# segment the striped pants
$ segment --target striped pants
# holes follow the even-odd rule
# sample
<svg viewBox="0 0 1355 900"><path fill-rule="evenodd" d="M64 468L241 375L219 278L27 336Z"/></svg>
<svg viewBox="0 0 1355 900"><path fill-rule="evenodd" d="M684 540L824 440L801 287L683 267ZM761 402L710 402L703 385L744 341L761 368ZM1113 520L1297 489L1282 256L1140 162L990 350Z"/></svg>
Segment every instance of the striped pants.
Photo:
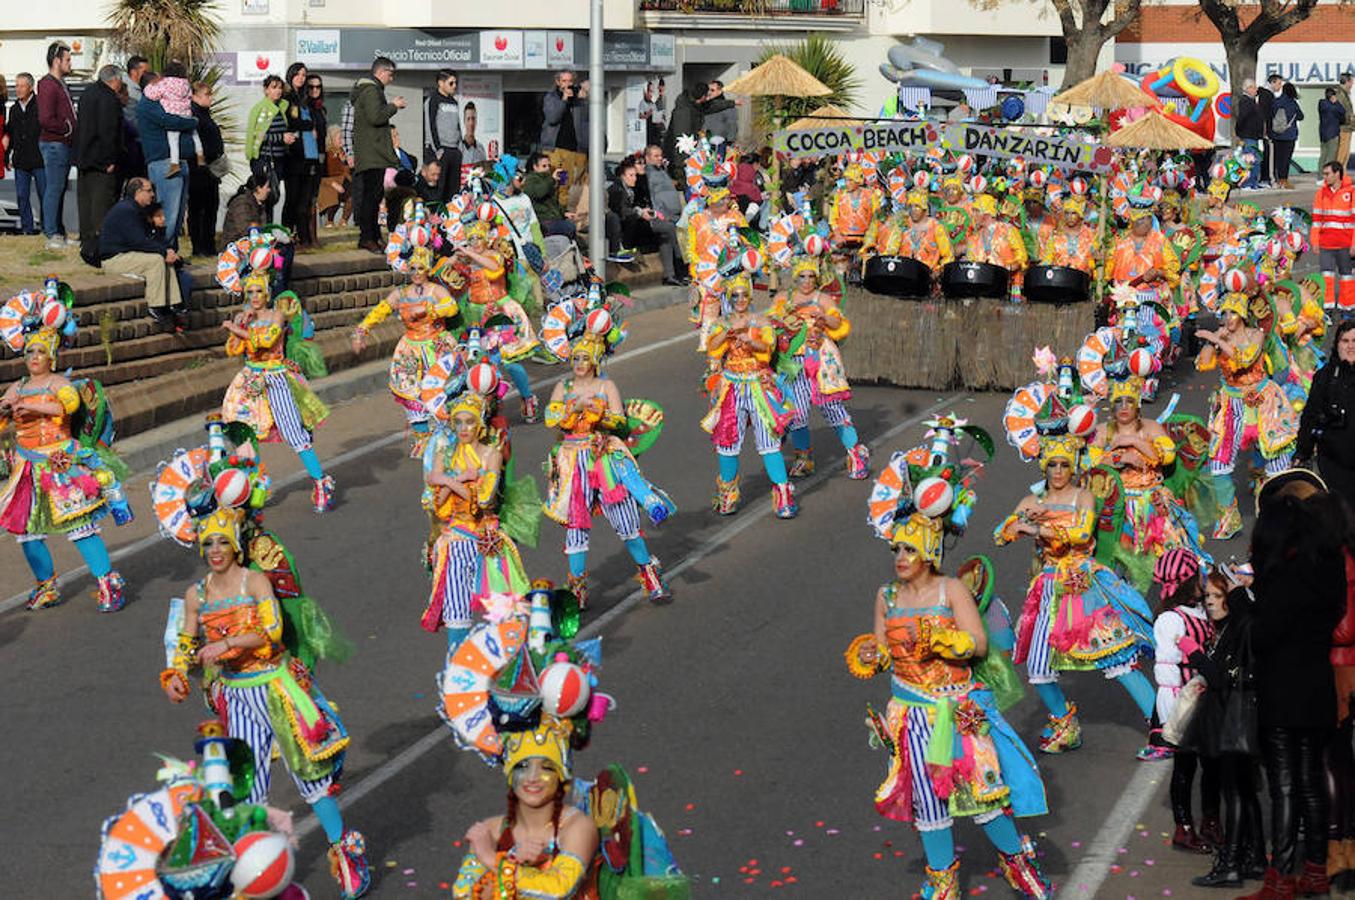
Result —
<svg viewBox="0 0 1355 900"><path fill-rule="evenodd" d="M433 590L442 592L442 623L449 628L466 628L473 624L471 602L477 586L477 578L481 562L475 541L464 539L453 539L445 541L447 557L443 582L434 586Z"/></svg>
<svg viewBox="0 0 1355 900"><path fill-rule="evenodd" d="M272 754L277 737L268 713L267 695L269 685L258 685L246 687L232 687L227 684L222 686L227 714L227 729L229 736L242 740L253 751L255 764L255 778L247 803L262 804L267 799L271 775ZM299 779L289 771L303 800L311 804L326 796L333 780L330 774L313 782Z"/></svg>
<svg viewBox="0 0 1355 900"><path fill-rule="evenodd" d="M792 430L809 427L809 412L814 406L813 401L812 386L809 378L802 370L791 384L791 394L794 407L794 415L789 426ZM824 402L818 407L826 423L833 427L852 425L852 420L842 400Z"/></svg>
<svg viewBox="0 0 1355 900"><path fill-rule="evenodd" d="M1232 473L1243 450L1245 408L1243 398L1230 396L1227 400L1230 406L1230 419L1233 424L1231 435L1227 436L1217 455L1210 459L1210 472L1214 475L1227 475ZM1272 476L1291 467L1293 451L1289 450L1271 459L1262 458L1266 475ZM1262 455L1256 450L1257 457Z"/></svg>
<svg viewBox="0 0 1355 900"><path fill-rule="evenodd" d="M312 448L312 435L305 427L291 391L288 375L281 371L269 371L265 376L269 406L275 425L285 442L298 452Z"/></svg>
<svg viewBox="0 0 1355 900"><path fill-rule="evenodd" d="M1058 683L1061 674L1053 665L1053 652L1050 642L1050 613L1053 602L1054 584L1053 579L1047 579L1043 589L1040 608L1033 630L1026 660L1027 682L1033 686L1043 684ZM1127 663L1106 667L1100 670L1106 679L1115 679L1133 670L1135 665L1133 660Z"/></svg>
<svg viewBox="0 0 1355 900"><path fill-rule="evenodd" d="M759 415L753 397L753 385L748 382L730 382L730 389L734 396L734 401L737 430L737 437L732 447L717 447L717 454L729 456L739 456L747 430L751 425L758 453L764 455L780 452L781 440L769 427L765 420Z"/></svg>

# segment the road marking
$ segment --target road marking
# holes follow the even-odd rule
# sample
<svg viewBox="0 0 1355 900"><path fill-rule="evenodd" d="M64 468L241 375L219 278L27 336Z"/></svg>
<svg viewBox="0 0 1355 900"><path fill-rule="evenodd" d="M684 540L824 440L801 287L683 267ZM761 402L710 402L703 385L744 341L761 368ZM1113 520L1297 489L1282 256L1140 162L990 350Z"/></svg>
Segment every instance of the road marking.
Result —
<svg viewBox="0 0 1355 900"><path fill-rule="evenodd" d="M1137 762L1138 768L1109 814L1108 818L1088 847L1086 854L1065 881L1059 893L1062 898L1093 898L1110 872L1111 867L1118 859L1118 849L1126 844L1130 834L1155 796L1155 787L1168 769L1168 760Z"/></svg>
<svg viewBox="0 0 1355 900"><path fill-rule="evenodd" d="M361 446L324 460L325 466L336 467L386 447L403 439L405 435L402 429ZM685 341L694 341L698 334L693 331L654 342L611 357L610 364L614 365L631 360ZM167 540L158 531L110 552L110 560L116 562ZM59 586L67 586L76 579L89 573L88 566L82 564L61 574L57 582ZM280 491L309 477L303 469L274 481L275 491ZM0 602L0 613L8 612L26 603L29 595L24 591ZM530 383L536 389L552 385L566 377L565 372Z"/></svg>
<svg viewBox="0 0 1355 900"><path fill-rule="evenodd" d="M439 722L436 728L397 755L378 766L351 788L345 787L339 797L339 806L344 810L416 762L422 756L445 741L453 740L447 726ZM744 511L738 520L720 529L664 574L669 577L676 577L698 563L733 537L771 515L774 511L770 505L760 504L757 509ZM606 612L579 630L574 640L584 640L590 638L645 599L644 588L637 588ZM869 443L872 450L939 411L953 405L968 395L956 394L938 401L922 411L894 425ZM847 460L843 457L819 470L817 474L801 482L806 489L821 483L844 467ZM305 838L319 827L319 820L312 814L295 827L297 839Z"/></svg>

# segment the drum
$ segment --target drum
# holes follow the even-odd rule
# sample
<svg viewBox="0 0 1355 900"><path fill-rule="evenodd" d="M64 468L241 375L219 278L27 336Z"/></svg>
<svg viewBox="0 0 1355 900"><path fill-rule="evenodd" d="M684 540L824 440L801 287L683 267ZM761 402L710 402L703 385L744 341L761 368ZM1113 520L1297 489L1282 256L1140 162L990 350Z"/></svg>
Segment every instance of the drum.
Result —
<svg viewBox="0 0 1355 900"><path fill-rule="evenodd" d="M1072 303L1085 301L1089 298L1090 276L1081 270L1070 267L1043 265L1036 265L1029 268L1025 276L1023 291L1026 300L1030 302L1055 303Z"/></svg>
<svg viewBox="0 0 1355 900"><path fill-rule="evenodd" d="M925 298L930 294L931 270L927 265L911 257L875 255L869 258L865 263L864 282L865 288L873 293L897 297Z"/></svg>
<svg viewBox="0 0 1355 900"><path fill-rule="evenodd" d="M946 265L942 272L941 281L942 291L947 298L974 298L979 297L1006 298L1008 294L1009 274L1006 268L994 264L963 261L956 261Z"/></svg>

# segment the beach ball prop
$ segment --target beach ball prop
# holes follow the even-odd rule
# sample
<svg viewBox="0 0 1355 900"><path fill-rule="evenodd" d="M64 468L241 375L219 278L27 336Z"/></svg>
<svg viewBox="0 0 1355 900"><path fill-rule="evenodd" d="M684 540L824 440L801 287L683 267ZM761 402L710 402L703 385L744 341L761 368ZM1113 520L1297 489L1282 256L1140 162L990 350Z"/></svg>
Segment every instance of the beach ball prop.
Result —
<svg viewBox="0 0 1355 900"><path fill-rule="evenodd" d="M821 256L826 248L826 244L822 236L816 234L812 234L804 239L804 249L806 254L810 256Z"/></svg>
<svg viewBox="0 0 1355 900"><path fill-rule="evenodd" d="M975 164L974 158L971 155L965 154L959 157L957 161L957 170L961 173L966 175L973 171Z"/></svg>
<svg viewBox="0 0 1355 900"><path fill-rule="evenodd" d="M1083 404L1077 404L1070 409L1068 415L1068 431L1076 437L1087 437L1096 429L1096 419L1094 407Z"/></svg>
<svg viewBox="0 0 1355 900"><path fill-rule="evenodd" d="M276 898L291 882L295 866L295 859L286 836L275 832L258 831L244 835L235 843L236 861L230 876L231 883L240 896L247 898Z"/></svg>
<svg viewBox="0 0 1355 900"><path fill-rule="evenodd" d="M44 328L58 329L64 324L67 314L67 310L63 303L48 300L41 308L40 319Z"/></svg>
<svg viewBox="0 0 1355 900"><path fill-rule="evenodd" d="M593 334L600 335L605 335L613 328L613 319L610 313L605 309L595 309L588 314L586 320L586 326L588 331Z"/></svg>
<svg viewBox="0 0 1355 900"><path fill-rule="evenodd" d="M930 184L930 175L925 171L918 171L913 174L913 183L916 189L924 190L928 188Z"/></svg>
<svg viewBox="0 0 1355 900"><path fill-rule="evenodd" d="M1247 282L1247 276L1241 269L1233 268L1227 271L1224 276L1224 286L1227 292L1239 292L1245 289Z"/></svg>
<svg viewBox="0 0 1355 900"><path fill-rule="evenodd" d="M229 468L217 475L213 483L213 491L220 506L228 508L236 508L242 506L248 501L251 491L251 484L248 475L239 469Z"/></svg>
<svg viewBox="0 0 1355 900"><path fill-rule="evenodd" d="M477 206L476 214L478 219L485 222L489 222L493 221L497 213L496 207L491 202L483 202Z"/></svg>
<svg viewBox="0 0 1355 900"><path fill-rule="evenodd" d="M1296 230L1292 230L1287 232L1284 239L1287 247L1291 252L1296 253L1302 252L1305 246L1306 242L1302 233Z"/></svg>
<svg viewBox="0 0 1355 900"><path fill-rule="evenodd" d="M1153 354L1147 348L1138 348L1129 355L1128 365L1130 370L1136 377L1145 378L1153 374L1155 365Z"/></svg>
<svg viewBox="0 0 1355 900"><path fill-rule="evenodd" d="M756 272L761 268L763 260L761 254L755 249L749 248L743 252L740 258L740 263L744 271L749 272Z"/></svg>
<svg viewBox="0 0 1355 900"><path fill-rule="evenodd" d="M588 676L580 667L572 663L563 661L551 664L540 675L540 688L543 711L561 718L566 718L576 715L586 707L591 697L591 689Z"/></svg>
<svg viewBox="0 0 1355 900"><path fill-rule="evenodd" d="M482 395L488 395L498 387L499 377L496 369L492 364L485 362L480 362L471 367L467 376L467 384L474 391Z"/></svg>
<svg viewBox="0 0 1355 900"><path fill-rule="evenodd" d="M273 251L271 246L267 244L262 244L251 248L248 258L251 270L258 270L266 268L270 265Z"/></svg>
<svg viewBox="0 0 1355 900"><path fill-rule="evenodd" d="M914 493L915 504L919 513L930 518L940 517L950 509L954 499L954 492L950 483L943 479L935 476L931 476L919 482Z"/></svg>
<svg viewBox="0 0 1355 900"><path fill-rule="evenodd" d="M1038 189L1044 187L1047 182L1047 177L1045 171L1041 169L1035 169L1029 174L1028 179L1030 186Z"/></svg>

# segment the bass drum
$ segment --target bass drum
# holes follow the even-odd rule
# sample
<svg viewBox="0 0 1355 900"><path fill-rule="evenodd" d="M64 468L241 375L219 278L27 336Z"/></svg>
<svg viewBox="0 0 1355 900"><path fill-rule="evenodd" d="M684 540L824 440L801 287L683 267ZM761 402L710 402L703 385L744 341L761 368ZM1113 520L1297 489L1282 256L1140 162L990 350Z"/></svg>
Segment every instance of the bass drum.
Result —
<svg viewBox="0 0 1355 900"><path fill-rule="evenodd" d="M864 282L866 289L873 293L897 297L925 298L930 294L931 270L927 265L914 258L876 255L868 259L865 265Z"/></svg>
<svg viewBox="0 0 1355 900"><path fill-rule="evenodd" d="M1090 297L1090 276L1077 268L1046 265L1036 265L1029 268L1026 274L1023 286L1023 291L1026 301L1057 304L1083 302Z"/></svg>
<svg viewBox="0 0 1355 900"><path fill-rule="evenodd" d="M956 261L946 265L943 270L941 279L942 291L947 298L955 299L985 297L996 298L1006 298L1008 294L1009 280L1008 269L994 264L963 261Z"/></svg>

